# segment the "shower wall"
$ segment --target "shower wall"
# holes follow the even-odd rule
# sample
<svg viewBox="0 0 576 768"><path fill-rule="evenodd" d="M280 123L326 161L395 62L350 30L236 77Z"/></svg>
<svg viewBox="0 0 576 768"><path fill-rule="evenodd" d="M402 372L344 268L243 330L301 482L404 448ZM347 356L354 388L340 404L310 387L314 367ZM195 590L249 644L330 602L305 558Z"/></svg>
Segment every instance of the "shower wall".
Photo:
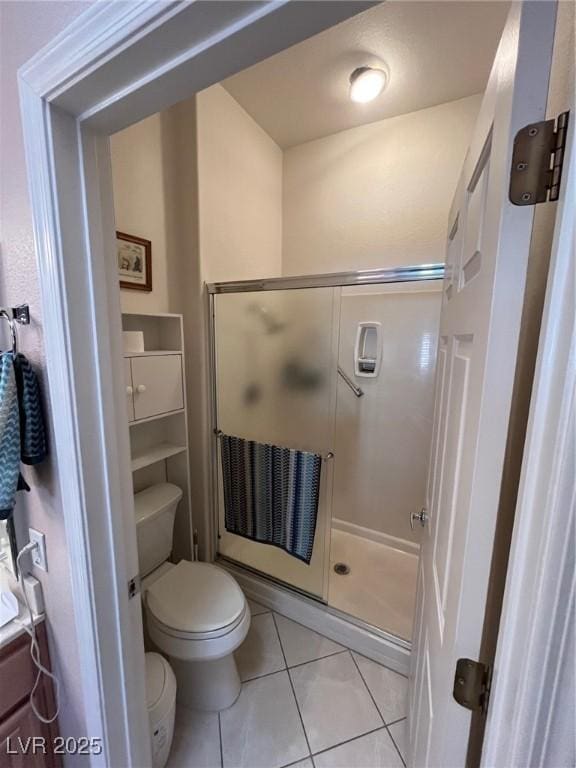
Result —
<svg viewBox="0 0 576 768"><path fill-rule="evenodd" d="M441 300L441 283L437 281L342 288L338 363L349 376L354 372L354 349L358 325L362 322L380 322L382 331L380 372L376 378L352 377L365 393L358 399L341 378L338 383L336 421L333 503L333 526L409 551L414 550L419 542L421 533L410 529L409 514L423 506L432 425L435 363Z"/></svg>

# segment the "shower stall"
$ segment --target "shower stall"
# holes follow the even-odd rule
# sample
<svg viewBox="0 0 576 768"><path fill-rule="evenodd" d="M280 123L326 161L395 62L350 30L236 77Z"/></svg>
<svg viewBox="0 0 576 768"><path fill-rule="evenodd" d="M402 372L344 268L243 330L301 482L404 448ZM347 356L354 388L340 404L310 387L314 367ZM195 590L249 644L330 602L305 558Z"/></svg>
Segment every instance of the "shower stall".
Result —
<svg viewBox="0 0 576 768"><path fill-rule="evenodd" d="M432 423L436 349L442 293L443 265L423 265L392 269L211 284L208 288L210 296L214 434L213 473L218 556L312 597L352 618L407 641L411 636L420 534L411 527L412 514L423 508ZM309 563L254 537L240 535L226 522L224 468L219 444L223 435L241 439L243 445L272 446L321 459L314 534Z"/></svg>

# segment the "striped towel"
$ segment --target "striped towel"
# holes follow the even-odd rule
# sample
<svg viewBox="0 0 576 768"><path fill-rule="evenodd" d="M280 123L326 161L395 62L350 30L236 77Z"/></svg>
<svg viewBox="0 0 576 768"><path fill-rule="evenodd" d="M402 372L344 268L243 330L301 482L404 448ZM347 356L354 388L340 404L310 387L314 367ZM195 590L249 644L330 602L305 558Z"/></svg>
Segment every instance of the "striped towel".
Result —
<svg viewBox="0 0 576 768"><path fill-rule="evenodd" d="M312 554L315 533L320 487L321 455L246 440L233 436L221 435L221 455L223 479L226 530L237 535L280 548L309 565Z"/></svg>
<svg viewBox="0 0 576 768"><path fill-rule="evenodd" d="M39 464L47 456L47 442L38 379L25 355L6 352L0 355L0 519L6 519L12 514L15 503L15 495L18 490L30 490L28 485L20 472L20 462L30 465Z"/></svg>
<svg viewBox="0 0 576 768"><path fill-rule="evenodd" d="M10 351L0 355L0 519L7 519L12 512L15 502L15 496L18 486L20 471L20 427L18 401L18 396L14 366L14 355Z"/></svg>
<svg viewBox="0 0 576 768"><path fill-rule="evenodd" d="M18 394L21 440L21 460L24 464L33 465L40 463L46 458L48 452L39 382L27 358L22 354L17 354L14 360L14 367Z"/></svg>

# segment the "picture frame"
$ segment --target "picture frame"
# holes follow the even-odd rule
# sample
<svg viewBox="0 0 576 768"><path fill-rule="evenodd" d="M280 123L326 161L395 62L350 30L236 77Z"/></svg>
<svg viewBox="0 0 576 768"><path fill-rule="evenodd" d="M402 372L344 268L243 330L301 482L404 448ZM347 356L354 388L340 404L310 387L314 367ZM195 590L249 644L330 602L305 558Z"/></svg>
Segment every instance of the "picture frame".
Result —
<svg viewBox="0 0 576 768"><path fill-rule="evenodd" d="M116 236L118 272L121 289L138 290L148 292L152 291L151 241L140 237L117 231Z"/></svg>

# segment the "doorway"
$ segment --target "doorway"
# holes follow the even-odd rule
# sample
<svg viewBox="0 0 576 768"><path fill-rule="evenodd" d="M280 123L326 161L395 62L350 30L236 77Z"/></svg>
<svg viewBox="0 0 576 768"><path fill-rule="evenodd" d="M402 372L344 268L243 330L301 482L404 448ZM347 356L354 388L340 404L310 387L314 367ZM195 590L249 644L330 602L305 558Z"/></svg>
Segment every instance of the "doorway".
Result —
<svg viewBox="0 0 576 768"><path fill-rule="evenodd" d="M79 476L91 479L85 488L74 477L70 481L70 508L78 517L76 524L71 516L70 525L78 536L80 554L77 573L78 599L85 598L87 607L91 605L90 595L114 595L120 640L106 652L96 619L86 612L87 628L93 633L85 652L93 657L90 668L101 665L109 671L119 669L117 692L139 690L139 668L131 671L127 650L131 632L139 623L139 610L129 604L124 586L131 567L121 560L125 543L134 559L134 540L112 513L112 501L130 509L129 493L121 486L129 474L122 452L127 449L126 434L117 428L123 418L123 391L109 372L120 358L119 328L113 319L118 303L114 260L104 254L113 254L111 209L106 200L110 191L110 177L97 171L108 168L106 143L101 140L100 131L111 133L150 111L136 91L143 86L126 87L127 99L116 99L95 81L80 94L61 71L54 72L48 87L33 63L24 74L24 105L29 114L35 114L43 130L38 142L29 127L27 136L29 159L51 179L52 158L63 160L64 139L80 142L71 179L59 177L57 214L67 220L81 222L74 234L72 226L65 228L63 242L55 232L54 208L42 204L42 186L37 186L34 202L38 220L50 234L41 251L41 259L49 285L46 289L47 325L66 352L63 356L56 345L49 350L51 380L62 383L63 390L71 392L70 404L63 404L57 438L72 465L81 469ZM135 732L113 739L112 714L109 708L101 721L110 725L109 764L123 764L127 752L138 761L138 749L146 752L145 741ZM116 551L101 550L103 555L111 554L109 565L95 573L86 565L93 541L112 541ZM144 721L137 705L120 695L117 700L116 720L137 728ZM158 108L184 94L182 84L152 100ZM88 499L106 501L105 515L88 514ZM148 34L159 28L160 14L156 11L148 16L144 25ZM110 682L101 685L99 701L108 704L114 700ZM244 27L237 17L226 22L230 39ZM79 200L75 190L81 176L95 183L82 188L85 195ZM99 334L94 334L93 320L103 306L107 315L99 320ZM83 363L85 372L99 371L97 380L90 383L82 373ZM265 16L246 16L244 29ZM71 309L67 324L62 323L61 306ZM77 130L76 119L66 115L82 116L82 131ZM86 573L91 574L83 592L80 584ZM169 35L164 45L155 50L171 50ZM61 113L58 106L65 103L69 113ZM87 244L79 257L77 243ZM59 255L56 264L48 257L55 252ZM289 43L281 34L279 48ZM74 260L71 248L62 247L74 241ZM86 317L85 307L92 307L90 318ZM164 32L171 21L166 13ZM243 38L242 51L250 48ZM87 383L82 392L77 381ZM72 445L66 454L66 438ZM28 89L29 82L34 82L35 90ZM96 433L99 441L90 447ZM135 64L133 72L143 73ZM46 114L40 107L49 104ZM86 273L95 278L86 282ZM134 25L129 34L137 35ZM274 7L269 14L283 9ZM196 80L192 87L202 87Z"/></svg>

